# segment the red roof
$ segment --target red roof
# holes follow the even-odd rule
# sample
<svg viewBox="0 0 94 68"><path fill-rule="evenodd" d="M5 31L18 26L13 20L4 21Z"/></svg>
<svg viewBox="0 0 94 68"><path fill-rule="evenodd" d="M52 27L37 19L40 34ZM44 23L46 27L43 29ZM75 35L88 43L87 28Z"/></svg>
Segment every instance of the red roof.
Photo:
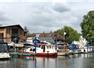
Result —
<svg viewBox="0 0 94 68"><path fill-rule="evenodd" d="M33 33L32 35L31 33L31 37L35 37L37 35Z"/></svg>
<svg viewBox="0 0 94 68"><path fill-rule="evenodd" d="M49 37L50 35L50 33L35 33L31 34L32 37L34 37L38 34L39 34L39 37Z"/></svg>

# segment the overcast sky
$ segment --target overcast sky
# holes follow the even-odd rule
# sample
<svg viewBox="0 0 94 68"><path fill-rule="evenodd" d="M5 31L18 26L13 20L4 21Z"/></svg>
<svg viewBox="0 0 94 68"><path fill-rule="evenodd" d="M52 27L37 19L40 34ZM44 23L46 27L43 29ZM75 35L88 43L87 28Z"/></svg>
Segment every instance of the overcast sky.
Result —
<svg viewBox="0 0 94 68"><path fill-rule="evenodd" d="M94 10L94 0L0 0L0 24L5 25L12 25L19 24L23 27L26 26L29 30L31 32L37 32L35 33L44 32L48 32L56 30L60 28L61 28L66 25L69 26L73 27L75 29L79 32L81 31L80 26L81 20L82 22L83 15L87 14L88 11Z"/></svg>

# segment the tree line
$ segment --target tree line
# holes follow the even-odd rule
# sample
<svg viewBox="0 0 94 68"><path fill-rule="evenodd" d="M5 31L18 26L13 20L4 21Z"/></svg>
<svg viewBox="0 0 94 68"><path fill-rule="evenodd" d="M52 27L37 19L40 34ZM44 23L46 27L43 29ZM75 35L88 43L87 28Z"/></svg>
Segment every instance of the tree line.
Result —
<svg viewBox="0 0 94 68"><path fill-rule="evenodd" d="M94 45L94 11L89 11L86 16L85 14L83 17L83 19L80 25L81 29L81 35L87 40L90 45ZM72 43L72 41L78 41L80 37L80 34L75 30L71 27L69 26L64 26L63 28L59 29L53 33L63 36L64 37L65 37L67 43ZM64 32L66 32L66 35L64 35Z"/></svg>

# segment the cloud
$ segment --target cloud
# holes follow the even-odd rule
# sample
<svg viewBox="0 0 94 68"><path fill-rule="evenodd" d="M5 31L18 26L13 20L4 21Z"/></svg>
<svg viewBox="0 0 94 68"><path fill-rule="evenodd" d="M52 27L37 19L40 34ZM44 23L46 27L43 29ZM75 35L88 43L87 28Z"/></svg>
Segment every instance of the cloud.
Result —
<svg viewBox="0 0 94 68"><path fill-rule="evenodd" d="M67 1L65 0L0 0L1 3L8 2L8 3L13 2L18 2L16 3L23 2L63 2L63 3Z"/></svg>
<svg viewBox="0 0 94 68"><path fill-rule="evenodd" d="M70 10L67 6L63 5L60 3L56 3L53 8L54 10L61 13L61 12L65 12Z"/></svg>
<svg viewBox="0 0 94 68"><path fill-rule="evenodd" d="M5 15L3 12L0 12L0 20L1 22L8 21L9 21L9 18L6 16Z"/></svg>
<svg viewBox="0 0 94 68"><path fill-rule="evenodd" d="M84 2L82 3L89 2L94 2L94 0L67 0L65 1L70 2L80 3Z"/></svg>
<svg viewBox="0 0 94 68"><path fill-rule="evenodd" d="M67 0L66 0L66 2L48 2L50 1L46 2L19 2L5 3L1 3L0 6L0 11L3 11L1 12L0 13L0 24L2 23L7 25L14 24L21 24L24 28L24 26L28 26L26 27L28 28L30 32L48 32L56 30L63 27L63 26L67 25L72 27L78 31L80 32L81 31L80 26L80 24L82 20L83 15L87 13L89 11L94 9L94 6L92 2L81 2L83 1L75 2Z"/></svg>
<svg viewBox="0 0 94 68"><path fill-rule="evenodd" d="M36 25L37 27L40 26L42 27L43 26L50 28L56 26L61 25L59 23L61 19L62 21L62 17L60 13L58 13L55 9L54 11L54 7L57 5L51 5L49 2L47 5L47 2L45 6L44 4L46 3L42 4L38 5L40 4L37 5L39 6L33 5L34 6L30 8L33 8L33 10L31 9L32 10L31 13L32 13L30 17L30 19L28 19L28 23L32 23L32 25ZM65 10L63 11L62 12L62 13L66 11ZM62 9L65 7L61 8ZM26 20L26 22L27 22L27 21ZM58 21L59 21L59 22L58 23Z"/></svg>

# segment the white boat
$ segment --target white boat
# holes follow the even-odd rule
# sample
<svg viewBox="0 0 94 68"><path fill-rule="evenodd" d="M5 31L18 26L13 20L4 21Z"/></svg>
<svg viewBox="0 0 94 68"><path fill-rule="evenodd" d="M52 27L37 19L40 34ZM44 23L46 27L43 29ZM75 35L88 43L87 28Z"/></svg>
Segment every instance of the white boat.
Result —
<svg viewBox="0 0 94 68"><path fill-rule="evenodd" d="M36 46L32 46L28 48L25 48L23 52L25 56L26 55L33 55L41 57L57 57L57 50L56 50L54 45L43 44L39 44L39 45L35 47Z"/></svg>
<svg viewBox="0 0 94 68"><path fill-rule="evenodd" d="M0 59L9 59L10 57L9 53L0 53Z"/></svg>
<svg viewBox="0 0 94 68"><path fill-rule="evenodd" d="M8 51L8 47L7 43L1 42L0 43L0 59L9 59L10 57L10 55Z"/></svg>
<svg viewBox="0 0 94 68"><path fill-rule="evenodd" d="M79 52L85 53L92 52L92 48L88 47L82 47L84 48L79 48Z"/></svg>

